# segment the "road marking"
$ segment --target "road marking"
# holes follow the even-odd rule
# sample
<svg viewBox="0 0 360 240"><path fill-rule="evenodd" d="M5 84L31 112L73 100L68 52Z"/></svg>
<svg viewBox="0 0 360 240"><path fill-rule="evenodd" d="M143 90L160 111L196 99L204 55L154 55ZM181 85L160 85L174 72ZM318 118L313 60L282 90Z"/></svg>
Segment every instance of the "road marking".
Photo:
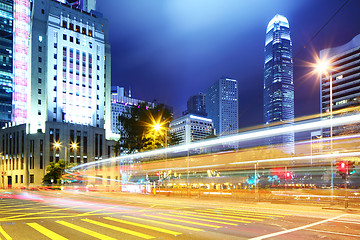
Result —
<svg viewBox="0 0 360 240"><path fill-rule="evenodd" d="M55 221L58 223L73 229L91 236L102 240L115 240L117 239L101 234L96 232L79 226L75 225L74 224L63 221Z"/></svg>
<svg viewBox="0 0 360 240"><path fill-rule="evenodd" d="M336 220L333 222L340 222L345 223L356 224L360 224L360 222L356 222L349 220L351 221L341 220Z"/></svg>
<svg viewBox="0 0 360 240"><path fill-rule="evenodd" d="M223 220L229 221L240 222L246 223L250 223L251 222L240 220L237 219L243 219L255 221L263 221L263 219L251 218L247 217L243 217L229 216L219 217L219 215L217 214L199 213L195 214L190 213L186 213L180 212L182 213L175 213L177 214L186 215L202 217L207 218ZM223 218L226 217L228 218Z"/></svg>
<svg viewBox="0 0 360 240"><path fill-rule="evenodd" d="M104 219L110 220L126 224L140 227L150 229L156 231L170 234L176 236L182 234L179 232L177 232L161 228L151 226L138 223L132 222L127 221L114 218L110 217L104 217Z"/></svg>
<svg viewBox="0 0 360 240"><path fill-rule="evenodd" d="M121 217L128 218L138 220L146 221L149 222L159 224L161 224L174 227L180 228L193 231L205 231L202 229L196 228L184 226L176 224L168 223L154 220L148 219L139 218L130 216L123 216Z"/></svg>
<svg viewBox="0 0 360 240"><path fill-rule="evenodd" d="M254 214L248 213L237 213L224 211L214 210L216 211L204 210L194 210L197 212L211 213L219 215L223 215L238 216L245 216L249 217L253 216L257 218L272 219L273 217L266 216Z"/></svg>
<svg viewBox="0 0 360 240"><path fill-rule="evenodd" d="M6 240L12 240L12 238L6 233L4 229L0 226L0 232L4 237Z"/></svg>
<svg viewBox="0 0 360 240"><path fill-rule="evenodd" d="M47 211L40 212L30 213L20 215L16 215L11 217L2 218L5 219L9 219L14 220L12 219L25 216L34 215L38 215L46 213L50 213L59 211L63 211L76 208L77 207L72 207L68 208L63 208Z"/></svg>
<svg viewBox="0 0 360 240"><path fill-rule="evenodd" d="M349 214L344 214L331 218L327 219L317 222L310 224L295 228L282 231L269 234L253 238L249 239L250 240L259 240L268 238L284 234L300 230L312 227L313 226L314 226L334 220L342 217L347 215Z"/></svg>
<svg viewBox="0 0 360 240"><path fill-rule="evenodd" d="M281 214L276 213L264 212L251 211L243 210L232 209L222 208L216 208L224 211L235 213L233 212L238 212L240 214L245 213L258 215L275 216L290 216L293 214L285 214L281 213Z"/></svg>
<svg viewBox="0 0 360 240"><path fill-rule="evenodd" d="M356 235L343 233L334 232L326 231L311 229L305 229L303 230L310 231L321 232L323 233L334 234L348 236L356 237L360 237L360 235Z"/></svg>
<svg viewBox="0 0 360 240"><path fill-rule="evenodd" d="M218 223L222 224L229 225L237 226L239 224L225 222L212 220L205 219L194 217L184 216L180 216L171 214L159 213L162 215L174 217L186 218L187 219L197 220L209 222ZM244 222L247 223L252 223L250 222ZM203 217L201 216L200 216L198 217Z"/></svg>
<svg viewBox="0 0 360 240"><path fill-rule="evenodd" d="M221 228L221 226L214 225L202 223L195 222L183 220L171 218L169 218L157 216L144 214L143 216L151 217L161 219L167 220L180 222L203 226L217 228Z"/></svg>
<svg viewBox="0 0 360 240"><path fill-rule="evenodd" d="M74 215L77 217L81 216L85 216L90 215L96 212L102 211L113 208L118 207L116 206L111 206L113 207L109 207L105 208L92 211L80 214Z"/></svg>
<svg viewBox="0 0 360 240"><path fill-rule="evenodd" d="M127 229L126 229L119 227L104 223L96 221L89 219L80 219L83 221L90 223L107 228L117 231L125 233L131 235L139 237L145 239L152 239L156 237L149 235L141 233Z"/></svg>
<svg viewBox="0 0 360 240"><path fill-rule="evenodd" d="M47 237L53 240L67 240L67 238L63 237L60 235L44 227L37 223L27 223L27 225L28 225L36 230Z"/></svg>

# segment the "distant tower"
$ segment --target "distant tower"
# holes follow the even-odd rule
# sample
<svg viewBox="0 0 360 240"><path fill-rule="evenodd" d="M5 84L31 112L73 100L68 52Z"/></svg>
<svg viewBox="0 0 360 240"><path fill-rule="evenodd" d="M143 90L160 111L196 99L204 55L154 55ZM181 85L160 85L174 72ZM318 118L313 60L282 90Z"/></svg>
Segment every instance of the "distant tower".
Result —
<svg viewBox="0 0 360 240"><path fill-rule="evenodd" d="M283 15L276 15L268 24L266 32L265 51L264 74L264 123L268 124L273 122L284 121L292 123L294 118L294 96L293 73L292 45L288 20ZM284 143L293 145L294 140L294 136L293 132L285 135L281 138L272 143Z"/></svg>
<svg viewBox="0 0 360 240"><path fill-rule="evenodd" d="M224 135L232 133L237 132L238 128L238 89L237 80L228 78L221 78L212 85L208 89L206 93L206 110L208 114L208 118L212 119L214 124L215 130L217 135Z"/></svg>
<svg viewBox="0 0 360 240"><path fill-rule="evenodd" d="M206 109L206 95L203 93L199 93L199 94L191 96L188 100L187 103L187 113L191 113L196 114L202 116L207 116Z"/></svg>

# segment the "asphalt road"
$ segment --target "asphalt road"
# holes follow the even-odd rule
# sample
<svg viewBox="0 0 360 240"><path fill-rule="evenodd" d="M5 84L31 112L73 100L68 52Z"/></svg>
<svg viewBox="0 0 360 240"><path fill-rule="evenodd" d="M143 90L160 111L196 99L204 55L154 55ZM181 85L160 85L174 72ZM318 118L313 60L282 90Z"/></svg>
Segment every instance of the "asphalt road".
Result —
<svg viewBox="0 0 360 240"><path fill-rule="evenodd" d="M106 240L117 239L127 240L138 239L204 239L208 240L257 239L360 239L360 217L359 212L346 212L338 210L327 210L319 207L284 205L262 203L258 204L199 200L195 199L181 199L153 196L140 196L117 193L50 191L11 191L6 194L3 190L0 194L0 239L17 239L21 240L30 239L40 240L45 239L63 240L68 239L102 239Z"/></svg>

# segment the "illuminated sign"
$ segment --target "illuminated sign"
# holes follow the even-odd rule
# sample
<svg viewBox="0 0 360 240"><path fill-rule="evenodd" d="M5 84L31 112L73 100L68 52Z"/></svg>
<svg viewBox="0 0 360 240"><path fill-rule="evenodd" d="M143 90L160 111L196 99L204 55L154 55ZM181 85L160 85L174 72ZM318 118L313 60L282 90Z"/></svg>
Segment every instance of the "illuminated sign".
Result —
<svg viewBox="0 0 360 240"><path fill-rule="evenodd" d="M30 0L14 0L14 40L13 38L14 45L14 82L13 105L13 121L16 125L26 123L28 113L27 110L28 81L29 75L29 45L30 23Z"/></svg>

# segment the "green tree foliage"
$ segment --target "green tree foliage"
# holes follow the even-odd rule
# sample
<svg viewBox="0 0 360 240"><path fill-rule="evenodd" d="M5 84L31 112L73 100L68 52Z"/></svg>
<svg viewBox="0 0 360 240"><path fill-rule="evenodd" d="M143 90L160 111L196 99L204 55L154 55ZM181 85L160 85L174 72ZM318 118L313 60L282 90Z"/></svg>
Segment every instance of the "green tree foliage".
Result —
<svg viewBox="0 0 360 240"><path fill-rule="evenodd" d="M149 108L144 104L137 107L132 108L130 112L123 114L119 116L119 122L120 138L118 142L114 147L115 152L120 153L124 152L131 153L165 147L166 137L169 133L169 123L172 119L172 115L169 109L168 109L163 105L157 105L153 108ZM160 130L155 130L154 125L159 123L160 127Z"/></svg>
<svg viewBox="0 0 360 240"><path fill-rule="evenodd" d="M63 160L59 160L57 163L53 162L50 163L46 168L47 172L45 176L43 178L43 183L50 184L52 183L51 180L52 179L53 179L53 183L57 183L59 182L61 178L64 173L65 167L65 161Z"/></svg>

